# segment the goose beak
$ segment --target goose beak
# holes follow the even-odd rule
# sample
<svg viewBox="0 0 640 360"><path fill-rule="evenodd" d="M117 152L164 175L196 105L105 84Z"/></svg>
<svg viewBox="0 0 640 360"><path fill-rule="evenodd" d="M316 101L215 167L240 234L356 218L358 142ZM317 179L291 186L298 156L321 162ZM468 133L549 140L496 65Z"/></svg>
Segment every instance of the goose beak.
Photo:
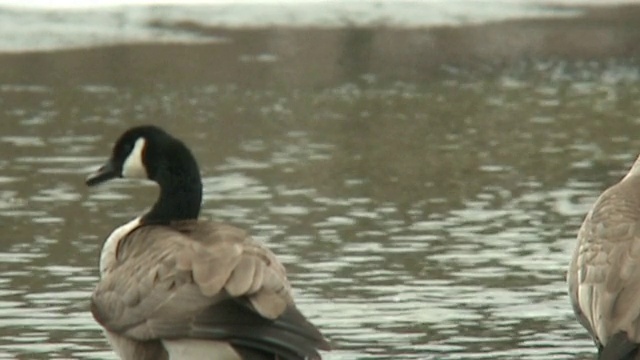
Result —
<svg viewBox="0 0 640 360"><path fill-rule="evenodd" d="M102 166L97 170L88 176L85 181L88 186L93 186L107 181L115 178L120 177L120 173L113 164L113 163L110 159L106 164Z"/></svg>

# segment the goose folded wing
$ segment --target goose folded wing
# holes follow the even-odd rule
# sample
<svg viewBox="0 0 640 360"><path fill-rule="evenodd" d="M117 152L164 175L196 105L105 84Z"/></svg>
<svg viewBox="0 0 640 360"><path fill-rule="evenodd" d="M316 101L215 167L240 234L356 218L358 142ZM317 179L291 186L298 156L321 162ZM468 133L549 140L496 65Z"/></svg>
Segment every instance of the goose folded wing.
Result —
<svg viewBox="0 0 640 360"><path fill-rule="evenodd" d="M619 350L624 347L636 347L640 340L640 227L636 220L630 217L624 207L614 207L608 206L611 200L620 201L605 193L588 215L578 235L579 243L570 268L569 285L569 295L578 319L603 347L603 351L611 352L614 348Z"/></svg>
<svg viewBox="0 0 640 360"><path fill-rule="evenodd" d="M281 354L285 358L305 356L315 359L318 355L316 349L327 349L328 345L316 328L307 321L294 305L284 269L271 252L233 227L209 228L205 236L188 236L164 227L141 227L129 235L118 251L118 266L103 277L93 293L91 307L94 317L108 330L137 340L190 338L224 340L238 346Z"/></svg>

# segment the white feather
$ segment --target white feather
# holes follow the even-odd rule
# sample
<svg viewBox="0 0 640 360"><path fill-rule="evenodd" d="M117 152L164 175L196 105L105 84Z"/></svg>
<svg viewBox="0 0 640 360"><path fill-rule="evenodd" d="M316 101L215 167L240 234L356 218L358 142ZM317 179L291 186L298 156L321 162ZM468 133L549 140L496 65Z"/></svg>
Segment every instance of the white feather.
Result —
<svg viewBox="0 0 640 360"><path fill-rule="evenodd" d="M123 238L136 227L140 224L141 217L137 217L131 221L117 228L109 235L102 248L100 258L100 274L102 275L111 269L116 260L116 252L119 242Z"/></svg>
<svg viewBox="0 0 640 360"><path fill-rule="evenodd" d="M146 179L148 178L146 169L143 162L142 155L144 149L146 145L146 141L143 137L136 140L134 147L123 163L122 176L126 178L141 178Z"/></svg>
<svg viewBox="0 0 640 360"><path fill-rule="evenodd" d="M234 360L241 360L240 356L235 351L228 343L223 342L200 340L183 339L181 340L163 340L163 344L169 355L169 360L195 360L199 359Z"/></svg>

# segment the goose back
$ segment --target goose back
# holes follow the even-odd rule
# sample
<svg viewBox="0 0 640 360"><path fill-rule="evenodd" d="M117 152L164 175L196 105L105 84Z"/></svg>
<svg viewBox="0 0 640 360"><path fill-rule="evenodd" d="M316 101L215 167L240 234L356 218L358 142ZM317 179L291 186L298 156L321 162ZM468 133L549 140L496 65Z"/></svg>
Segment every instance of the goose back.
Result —
<svg viewBox="0 0 640 360"><path fill-rule="evenodd" d="M225 341L237 349L238 354L250 352L276 354L282 359L320 358L316 349L328 349L328 344L319 332L295 307L284 268L267 248L253 239L243 230L229 225L207 221L185 220L163 225L139 225L119 240L113 259L114 266L104 273L91 298L91 311L98 322L110 333L147 344L159 341L169 342L181 339Z"/></svg>

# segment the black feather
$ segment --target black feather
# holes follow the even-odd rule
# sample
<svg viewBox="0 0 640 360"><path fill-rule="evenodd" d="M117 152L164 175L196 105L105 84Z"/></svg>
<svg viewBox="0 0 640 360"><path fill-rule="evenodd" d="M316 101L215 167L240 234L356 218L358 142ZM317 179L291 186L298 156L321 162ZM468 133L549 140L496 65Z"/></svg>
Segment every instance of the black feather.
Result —
<svg viewBox="0 0 640 360"><path fill-rule="evenodd" d="M630 341L626 333L624 332L617 333L608 340L606 345L599 348L597 360L634 360L638 352L639 344Z"/></svg>

